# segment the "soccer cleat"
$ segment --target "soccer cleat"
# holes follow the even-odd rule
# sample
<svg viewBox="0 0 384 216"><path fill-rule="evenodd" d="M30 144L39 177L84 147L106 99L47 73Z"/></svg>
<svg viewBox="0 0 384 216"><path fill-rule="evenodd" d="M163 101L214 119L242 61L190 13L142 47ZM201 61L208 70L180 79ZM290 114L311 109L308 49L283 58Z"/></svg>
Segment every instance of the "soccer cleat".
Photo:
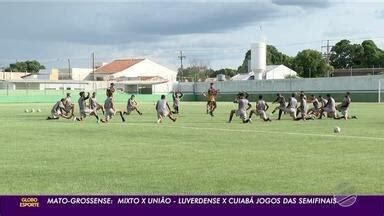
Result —
<svg viewBox="0 0 384 216"><path fill-rule="evenodd" d="M232 123L232 120L229 120L228 123Z"/></svg>
<svg viewBox="0 0 384 216"><path fill-rule="evenodd" d="M350 118L354 119L358 119L358 117L357 116L353 116Z"/></svg>
<svg viewBox="0 0 384 216"><path fill-rule="evenodd" d="M252 123L252 119L250 117L248 120L248 123Z"/></svg>
<svg viewBox="0 0 384 216"><path fill-rule="evenodd" d="M214 115L212 111L209 113L213 118L214 116Z"/></svg>

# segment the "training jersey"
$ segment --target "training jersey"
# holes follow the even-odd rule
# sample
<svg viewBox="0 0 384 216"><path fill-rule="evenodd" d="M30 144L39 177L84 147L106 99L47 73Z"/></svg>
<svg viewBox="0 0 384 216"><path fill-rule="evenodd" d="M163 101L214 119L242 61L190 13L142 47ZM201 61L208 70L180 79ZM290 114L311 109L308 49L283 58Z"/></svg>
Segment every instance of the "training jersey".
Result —
<svg viewBox="0 0 384 216"><path fill-rule="evenodd" d="M323 108L324 106L325 108L325 106L328 102L328 100L324 98L322 98L320 102L321 102Z"/></svg>
<svg viewBox="0 0 384 216"><path fill-rule="evenodd" d="M71 97L66 97L65 100L64 105L67 109L69 106L69 108L73 106L72 100Z"/></svg>
<svg viewBox="0 0 384 216"><path fill-rule="evenodd" d="M173 99L173 106L179 106L180 101L183 96L183 93L177 94L179 93L175 93L172 95Z"/></svg>
<svg viewBox="0 0 384 216"><path fill-rule="evenodd" d="M285 107L286 103L286 101L284 97L285 96L278 96L277 101L280 105L280 106Z"/></svg>
<svg viewBox="0 0 384 216"><path fill-rule="evenodd" d="M264 100L259 100L256 104L256 110L259 111L265 111L266 107L266 104Z"/></svg>
<svg viewBox="0 0 384 216"><path fill-rule="evenodd" d="M168 111L167 107L167 103L166 99L160 99L162 100L158 100L156 106L157 112L164 112Z"/></svg>
<svg viewBox="0 0 384 216"><path fill-rule="evenodd" d="M213 88L209 88L211 89L208 89L208 101L215 101L217 94L217 90Z"/></svg>
<svg viewBox="0 0 384 216"><path fill-rule="evenodd" d="M334 107L336 107L335 102L335 101L331 96L329 100L328 99L328 103L326 107L327 108L333 110L337 109Z"/></svg>
<svg viewBox="0 0 384 216"><path fill-rule="evenodd" d="M96 97L91 97L89 100L90 109L96 109L97 107L97 102Z"/></svg>
<svg viewBox="0 0 384 216"><path fill-rule="evenodd" d="M62 101L61 100L59 101L53 106L52 111L56 113L58 111L61 109L65 109L65 107Z"/></svg>
<svg viewBox="0 0 384 216"><path fill-rule="evenodd" d="M80 97L78 100L79 108L80 112L85 110L86 104L86 99L84 97Z"/></svg>
<svg viewBox="0 0 384 216"><path fill-rule="evenodd" d="M346 108L348 108L351 102L351 98L349 96L345 96L342 102L341 107Z"/></svg>
<svg viewBox="0 0 384 216"><path fill-rule="evenodd" d="M313 107L317 109L320 108L320 104L317 98L314 98L312 101Z"/></svg>
<svg viewBox="0 0 384 216"><path fill-rule="evenodd" d="M105 110L108 110L113 108L113 98L111 97L109 97L105 100L104 105Z"/></svg>
<svg viewBox="0 0 384 216"><path fill-rule="evenodd" d="M247 99L243 98L241 99L239 99L238 102L238 109L244 111L246 111L247 106L249 103L249 101Z"/></svg>
<svg viewBox="0 0 384 216"><path fill-rule="evenodd" d="M127 106L128 108L132 108L136 106L137 104L137 102L133 99L129 98L127 102Z"/></svg>
<svg viewBox="0 0 384 216"><path fill-rule="evenodd" d="M297 106L297 101L295 97L291 97L287 108L294 108L294 110Z"/></svg>
<svg viewBox="0 0 384 216"><path fill-rule="evenodd" d="M305 98L304 97L300 99L300 110L305 110L307 107L307 102Z"/></svg>

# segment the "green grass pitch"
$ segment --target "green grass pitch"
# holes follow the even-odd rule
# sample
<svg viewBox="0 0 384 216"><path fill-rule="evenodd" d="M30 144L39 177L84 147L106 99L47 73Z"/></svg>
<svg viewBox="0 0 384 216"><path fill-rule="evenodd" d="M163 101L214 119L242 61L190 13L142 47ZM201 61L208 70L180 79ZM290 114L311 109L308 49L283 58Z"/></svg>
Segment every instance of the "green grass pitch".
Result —
<svg viewBox="0 0 384 216"><path fill-rule="evenodd" d="M327 119L302 122L295 122L285 116L283 120L266 123L255 117L252 124L242 124L237 117L231 124L227 123L229 111L236 105L219 101L215 118L205 114L205 102L181 102L179 119L174 123L167 119L162 125L157 125L153 103L142 103L141 108L145 115L139 116L135 113L127 117L123 124L117 116L108 124L96 123L95 118L88 118L83 122L75 122L63 119L56 121L45 121L53 104L0 104L0 194L195 194L333 194L337 193L384 194L384 127L383 104L352 103L351 113L359 116L358 120L338 120ZM41 113L24 113L24 109L41 108ZM333 133L334 126L338 126L342 129L340 134ZM118 104L118 108L124 108L124 104Z"/></svg>

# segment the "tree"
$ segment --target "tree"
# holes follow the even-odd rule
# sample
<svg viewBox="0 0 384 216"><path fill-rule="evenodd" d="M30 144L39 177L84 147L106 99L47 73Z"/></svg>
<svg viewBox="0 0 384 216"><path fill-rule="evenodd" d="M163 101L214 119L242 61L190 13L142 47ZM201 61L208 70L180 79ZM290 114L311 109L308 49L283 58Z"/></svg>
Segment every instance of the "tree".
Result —
<svg viewBox="0 0 384 216"><path fill-rule="evenodd" d="M226 68L224 69L214 70L210 71L209 76L209 77L213 78L220 74L224 74L227 78L229 78L236 75L237 74L237 70L233 69Z"/></svg>
<svg viewBox="0 0 384 216"><path fill-rule="evenodd" d="M308 49L307 49L298 53L294 59L293 64L293 69L297 72L300 77L320 77L325 75L330 71L332 70L332 67L328 65L326 61L322 56L322 55L319 51Z"/></svg>
<svg viewBox="0 0 384 216"><path fill-rule="evenodd" d="M351 44L349 40L344 39L335 44L331 51L332 52L330 58L330 64L335 68L347 68L351 67L355 68L370 67L378 67L384 64L384 51L378 48L375 43L371 40L366 40L361 43L363 44Z"/></svg>
<svg viewBox="0 0 384 216"><path fill-rule="evenodd" d="M45 69L45 66L40 64L38 61L34 60L30 61L17 62L12 64L10 64L5 70L5 71L10 72L10 71L19 72L23 72L38 73L40 70Z"/></svg>

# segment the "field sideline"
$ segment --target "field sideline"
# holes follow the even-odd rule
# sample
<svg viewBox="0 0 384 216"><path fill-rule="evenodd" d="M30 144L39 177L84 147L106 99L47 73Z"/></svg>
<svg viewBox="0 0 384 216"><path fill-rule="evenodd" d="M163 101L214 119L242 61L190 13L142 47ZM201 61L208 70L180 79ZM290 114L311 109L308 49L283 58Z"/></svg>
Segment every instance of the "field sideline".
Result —
<svg viewBox="0 0 384 216"><path fill-rule="evenodd" d="M1 133L0 150L0 194L207 194L332 194L339 193L384 194L384 129L383 104L369 103L352 103L351 114L358 114L359 120L337 120L329 119L301 122L294 122L286 115L283 120L266 123L255 117L252 124L242 124L239 118L235 118L231 124L227 123L229 111L236 105L221 101L213 118L205 113L205 102L182 102L180 118L174 123L167 119L162 125L157 125L154 104L148 102L141 105L144 115L140 117L135 113L126 117L127 121L123 124L117 116L108 124L96 123L95 118L89 118L82 122L75 122L63 119L56 121L45 121L53 104L0 104ZM42 109L42 113L24 113L24 109ZM333 129L336 125L341 128L341 134L334 134ZM124 108L125 104L118 104L118 108Z"/></svg>

